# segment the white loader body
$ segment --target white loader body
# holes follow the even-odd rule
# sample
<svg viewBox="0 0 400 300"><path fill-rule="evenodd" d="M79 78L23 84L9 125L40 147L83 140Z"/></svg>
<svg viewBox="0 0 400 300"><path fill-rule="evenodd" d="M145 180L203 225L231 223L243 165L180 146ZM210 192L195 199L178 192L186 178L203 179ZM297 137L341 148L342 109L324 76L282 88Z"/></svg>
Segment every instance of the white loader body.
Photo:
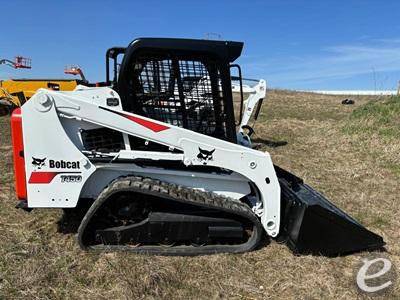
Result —
<svg viewBox="0 0 400 300"><path fill-rule="evenodd" d="M73 92L59 92L40 89L22 108L23 135L28 207L69 208L74 207L85 198L95 198L113 179L126 175L138 175L157 179L223 195L236 199L246 196L253 190L257 196L252 199L252 209L261 219L262 224L268 234L274 237L279 233L280 223L280 186L269 154L265 153L141 116L123 111L118 94L110 88L90 88L80 86ZM88 129L103 128L109 128L124 134L125 149L116 152L100 153L88 153L83 144L81 132ZM130 144L128 135L138 137L146 141L169 146L170 152L135 151L135 145ZM174 161L181 162L187 167L179 170L164 168L162 164L157 165L157 161ZM139 165L134 162L142 159L155 161L152 167ZM209 167L223 168L227 172L208 172ZM103 162L94 162L88 157L101 157ZM195 171L191 170L192 166L199 166ZM247 103L256 102L250 98Z"/></svg>

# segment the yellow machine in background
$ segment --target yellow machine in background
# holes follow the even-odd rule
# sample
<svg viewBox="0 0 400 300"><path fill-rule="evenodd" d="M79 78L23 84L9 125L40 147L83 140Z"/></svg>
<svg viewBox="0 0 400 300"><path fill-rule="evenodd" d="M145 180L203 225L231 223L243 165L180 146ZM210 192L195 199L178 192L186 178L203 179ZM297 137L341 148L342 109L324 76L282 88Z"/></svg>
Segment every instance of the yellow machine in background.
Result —
<svg viewBox="0 0 400 300"><path fill-rule="evenodd" d="M64 74L78 75L82 78L80 80L72 79L20 79L0 80L0 116L2 116L10 113L17 107L21 106L34 95L39 88L42 88L60 91L73 91L78 84L89 85L89 83L84 76L82 68L77 65L72 65L65 67ZM31 59L21 56L16 56L13 60L0 58L0 65L5 65L17 69L32 69Z"/></svg>
<svg viewBox="0 0 400 300"><path fill-rule="evenodd" d="M13 109L22 105L34 95L39 88L45 88L53 90L66 91L73 91L78 84L84 84L88 83L82 80L70 79L11 79L9 80L0 81L0 116L10 113Z"/></svg>

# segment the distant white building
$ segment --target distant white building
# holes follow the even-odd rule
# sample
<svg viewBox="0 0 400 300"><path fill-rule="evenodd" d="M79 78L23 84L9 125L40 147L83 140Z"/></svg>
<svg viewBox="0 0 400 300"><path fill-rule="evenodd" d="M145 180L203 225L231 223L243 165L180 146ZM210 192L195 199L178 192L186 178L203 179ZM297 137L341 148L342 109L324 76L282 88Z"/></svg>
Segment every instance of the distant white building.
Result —
<svg viewBox="0 0 400 300"><path fill-rule="evenodd" d="M301 90L301 92L307 92L323 94L332 95L397 95L399 91L395 90L346 90Z"/></svg>

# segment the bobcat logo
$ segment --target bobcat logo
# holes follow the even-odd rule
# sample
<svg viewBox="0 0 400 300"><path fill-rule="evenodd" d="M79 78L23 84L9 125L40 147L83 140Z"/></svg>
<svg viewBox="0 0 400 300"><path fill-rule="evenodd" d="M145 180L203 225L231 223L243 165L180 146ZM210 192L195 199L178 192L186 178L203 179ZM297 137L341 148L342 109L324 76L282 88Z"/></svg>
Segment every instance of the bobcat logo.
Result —
<svg viewBox="0 0 400 300"><path fill-rule="evenodd" d="M45 162L46 158L41 159L32 157L32 164L35 168L40 169L41 169L41 167L45 166Z"/></svg>
<svg viewBox="0 0 400 300"><path fill-rule="evenodd" d="M197 157L201 163L202 161L203 165L205 165L209 162L207 161L212 161L213 159L213 154L215 150L216 149L214 149L210 151L204 150L199 147L199 155L198 153Z"/></svg>

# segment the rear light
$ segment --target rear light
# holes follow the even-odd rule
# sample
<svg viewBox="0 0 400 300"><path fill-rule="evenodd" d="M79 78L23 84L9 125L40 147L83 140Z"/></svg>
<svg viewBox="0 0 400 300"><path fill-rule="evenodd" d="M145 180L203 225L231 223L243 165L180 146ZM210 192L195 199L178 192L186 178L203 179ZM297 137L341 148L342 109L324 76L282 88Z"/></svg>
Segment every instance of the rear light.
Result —
<svg viewBox="0 0 400 300"><path fill-rule="evenodd" d="M26 175L25 171L24 150L23 140L22 121L22 117L21 108L18 108L13 111L11 118L11 130L13 150L14 171L15 179L15 184L16 192L18 199L23 200L27 200Z"/></svg>

